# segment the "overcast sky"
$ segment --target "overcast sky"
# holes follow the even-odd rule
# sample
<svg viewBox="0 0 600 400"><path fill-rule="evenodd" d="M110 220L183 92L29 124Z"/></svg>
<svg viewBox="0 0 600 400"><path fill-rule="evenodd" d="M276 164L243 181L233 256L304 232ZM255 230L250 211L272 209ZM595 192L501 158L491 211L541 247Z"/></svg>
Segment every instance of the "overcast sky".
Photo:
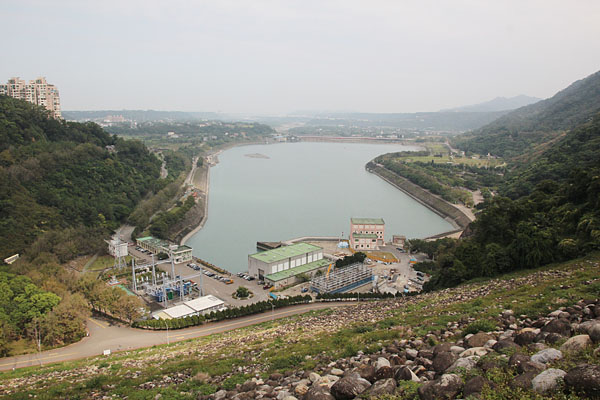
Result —
<svg viewBox="0 0 600 400"><path fill-rule="evenodd" d="M527 95L546 98L568 85L600 69L600 1L594 0L489 0L406 1L250 0L244 1L60 0L0 0L2 48L0 82L16 75L28 80L42 75L59 88L63 110L124 109L143 109L275 114L304 110L387 112L431 111L485 101L498 96Z"/></svg>

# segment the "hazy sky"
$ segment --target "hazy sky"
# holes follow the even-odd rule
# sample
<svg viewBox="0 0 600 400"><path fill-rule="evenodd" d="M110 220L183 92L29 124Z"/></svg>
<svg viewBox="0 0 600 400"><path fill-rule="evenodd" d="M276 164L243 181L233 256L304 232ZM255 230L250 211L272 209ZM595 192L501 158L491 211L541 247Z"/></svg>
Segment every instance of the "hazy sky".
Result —
<svg viewBox="0 0 600 400"><path fill-rule="evenodd" d="M237 0L189 1L113 0L0 0L2 51L0 63L0 82L16 75L28 80L42 75L59 87L63 110L115 109L144 109L257 113L283 113L301 110L337 110L375 112L402 112L429 111L485 101L498 96L528 95L546 98L573 82L600 69L600 0L521 0L355 1L301 0L297 1Z"/></svg>

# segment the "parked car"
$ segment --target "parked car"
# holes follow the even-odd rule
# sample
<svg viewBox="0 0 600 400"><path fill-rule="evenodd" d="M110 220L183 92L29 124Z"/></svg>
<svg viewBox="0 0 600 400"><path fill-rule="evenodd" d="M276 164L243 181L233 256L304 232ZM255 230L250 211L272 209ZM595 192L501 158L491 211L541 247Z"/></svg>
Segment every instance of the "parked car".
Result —
<svg viewBox="0 0 600 400"><path fill-rule="evenodd" d="M224 280L225 283L229 285L229 284L233 284L235 282L231 279L228 279Z"/></svg>
<svg viewBox="0 0 600 400"><path fill-rule="evenodd" d="M268 290L271 286L272 285L267 284L266 283L263 287L264 290Z"/></svg>
<svg viewBox="0 0 600 400"><path fill-rule="evenodd" d="M301 293L305 293L308 292L308 288L302 288L301 291Z"/></svg>

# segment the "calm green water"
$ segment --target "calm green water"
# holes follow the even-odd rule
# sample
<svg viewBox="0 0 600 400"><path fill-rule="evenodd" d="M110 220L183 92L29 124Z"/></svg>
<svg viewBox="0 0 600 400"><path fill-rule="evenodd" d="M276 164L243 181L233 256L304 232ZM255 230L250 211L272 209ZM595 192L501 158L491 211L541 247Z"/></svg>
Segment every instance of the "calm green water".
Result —
<svg viewBox="0 0 600 400"><path fill-rule="evenodd" d="M452 225L434 213L378 177L367 172L363 166L377 155L390 152L415 149L406 146L383 144L292 143L284 144L243 146L228 150L219 155L219 164L211 169L208 218L204 227L186 242L193 247L194 255L234 272L247 271L247 255L256 252L256 241L279 241L304 236L339 236L343 232L347 237L351 217L383 217L386 224L386 240L396 233L410 237L425 237L453 229ZM264 154L268 159L247 157L246 154Z"/></svg>

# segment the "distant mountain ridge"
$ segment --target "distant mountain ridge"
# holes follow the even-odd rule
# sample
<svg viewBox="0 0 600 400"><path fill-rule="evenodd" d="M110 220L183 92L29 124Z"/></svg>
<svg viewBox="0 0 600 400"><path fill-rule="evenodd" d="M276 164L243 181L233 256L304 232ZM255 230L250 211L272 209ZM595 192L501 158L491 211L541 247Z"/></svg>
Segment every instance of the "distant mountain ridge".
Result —
<svg viewBox="0 0 600 400"><path fill-rule="evenodd" d="M112 116L122 116L126 119L140 122L144 122L162 120L185 121L208 119L220 119L222 115L212 112L195 112L173 111L143 110L96 110L92 111L62 111L63 117L68 120L82 121L103 119Z"/></svg>
<svg viewBox="0 0 600 400"><path fill-rule="evenodd" d="M580 80L575 82L552 97L510 112L485 126L470 133L465 134L454 141L455 146L463 150L484 154L488 153L510 159L514 159L541 148L550 143L566 131L591 120L593 116L600 112L600 71Z"/></svg>
<svg viewBox="0 0 600 400"><path fill-rule="evenodd" d="M512 110L541 101L542 99L540 98L522 95L512 97L497 97L489 101L475 104L440 110L440 112L488 112Z"/></svg>
<svg viewBox="0 0 600 400"><path fill-rule="evenodd" d="M429 112L407 113L343 113L321 114L308 121L306 125L315 126L334 126L342 124L364 127L389 127L405 129L430 130L443 131L466 131L479 128L495 120L507 112Z"/></svg>

